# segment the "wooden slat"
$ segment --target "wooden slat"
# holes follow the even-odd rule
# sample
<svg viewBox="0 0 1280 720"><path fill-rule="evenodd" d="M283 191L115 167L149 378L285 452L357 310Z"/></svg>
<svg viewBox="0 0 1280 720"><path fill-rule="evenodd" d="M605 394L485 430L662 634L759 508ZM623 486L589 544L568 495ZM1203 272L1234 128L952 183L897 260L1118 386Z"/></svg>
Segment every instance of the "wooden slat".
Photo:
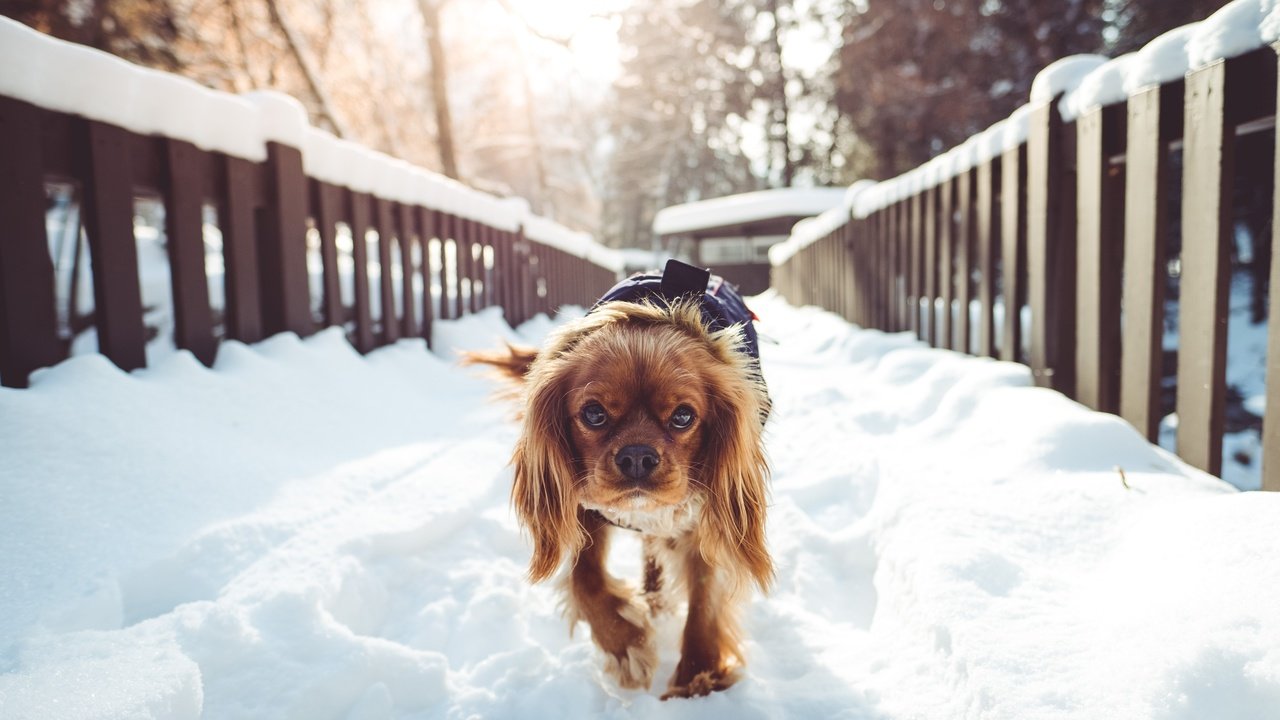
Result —
<svg viewBox="0 0 1280 720"><path fill-rule="evenodd" d="M165 148L165 220L171 278L175 343L178 348L189 350L201 362L207 366L212 365L216 352L217 342L213 334L213 326L205 264L205 249L203 237L203 212L204 196L200 190L211 173L210 155L186 141L167 139L163 141Z"/></svg>
<svg viewBox="0 0 1280 720"><path fill-rule="evenodd" d="M375 347L374 325L372 314L369 275L368 245L366 237L371 225L371 198L367 193L349 192L348 196L350 205L349 209L350 225L353 238L353 281L355 330L354 345L361 353L367 353Z"/></svg>
<svg viewBox="0 0 1280 720"><path fill-rule="evenodd" d="M1005 151L1001 158L1001 223L1000 227L1004 313L999 359L1018 363L1022 357L1022 336L1021 309L1026 292L1026 205L1025 198L1026 176L1026 146L1025 144Z"/></svg>
<svg viewBox="0 0 1280 720"><path fill-rule="evenodd" d="M296 148L269 141L267 150L265 204L258 240L260 283L264 332L268 335L288 331L305 337L315 331L311 313L306 260L306 178L303 172L301 152Z"/></svg>
<svg viewBox="0 0 1280 720"><path fill-rule="evenodd" d="M924 300L922 339L935 347L939 346L937 301L938 294L939 260L938 231L938 204L939 194L936 188L927 188L922 191L923 213L923 265L922 296Z"/></svg>
<svg viewBox="0 0 1280 720"><path fill-rule="evenodd" d="M218 155L222 171L219 182L219 227L222 234L225 277L225 297L224 320L226 337L246 343L257 342L264 337L262 322L261 289L256 242L256 218L262 167L247 160L224 155Z"/></svg>
<svg viewBox="0 0 1280 720"><path fill-rule="evenodd" d="M1120 297L1123 256L1123 177L1117 168L1110 165L1109 158L1123 151L1123 105L1087 111L1077 119L1077 249L1076 396L1079 401L1096 410L1113 413L1118 411L1121 330L1120 325Z"/></svg>
<svg viewBox="0 0 1280 720"><path fill-rule="evenodd" d="M935 345L944 348L953 348L953 311L955 273L954 258L954 183L950 178L937 185L936 192L938 209L937 228L937 267L938 297L941 301L940 316L937 321Z"/></svg>
<svg viewBox="0 0 1280 720"><path fill-rule="evenodd" d="M1161 414L1162 339L1167 276L1168 230L1169 143L1181 135L1183 83L1179 81L1141 91L1129 97L1127 129L1123 292L1124 322L1122 342L1120 414L1152 442L1157 441Z"/></svg>
<svg viewBox="0 0 1280 720"><path fill-rule="evenodd" d="M977 166L975 174L976 190L976 199L973 216L974 241L972 245L976 247L976 267L979 275L978 296L979 306L977 347L971 349L974 354L990 357L997 357L997 339L993 310L996 293L996 257L1000 242L998 209L996 205L999 167L994 159L983 162Z"/></svg>
<svg viewBox="0 0 1280 720"><path fill-rule="evenodd" d="M433 342L432 335L434 324L434 304L432 294L432 277L430 257L430 240L435 237L438 213L418 205L416 209L418 217L419 238L422 262L419 270L423 287L423 295L421 311L422 322L420 328L421 335L431 348Z"/></svg>
<svg viewBox="0 0 1280 720"><path fill-rule="evenodd" d="M26 388L31 371L56 363L64 355L57 334L56 296L54 270L47 243L44 212L46 204L43 170L43 153L40 138L43 112L31 105L0 96L0 198L0 383L7 387Z"/></svg>
<svg viewBox="0 0 1280 720"><path fill-rule="evenodd" d="M962 352L971 352L970 307L972 296L972 265L974 261L974 222L972 185L974 177L973 170L965 170L956 177L955 185L957 216L955 228L955 256L954 260L956 284L955 293L957 308L955 331L955 342L951 347Z"/></svg>
<svg viewBox="0 0 1280 720"><path fill-rule="evenodd" d="M381 268L380 279L381 332L379 338L381 344L390 344L400 337L399 328L398 309L394 292L394 270L391 251L392 245L398 242L393 222L391 202L382 198L374 197L374 205L378 236L378 255Z"/></svg>
<svg viewBox="0 0 1280 720"><path fill-rule="evenodd" d="M313 214L320 239L320 250L322 266L322 315L325 326L342 326L344 322L344 313L341 294L336 241L336 233L338 218L339 191L337 187L321 181L310 180Z"/></svg>
<svg viewBox="0 0 1280 720"><path fill-rule="evenodd" d="M77 123L79 146L77 153L83 163L81 176L84 199L83 217L91 255L99 351L123 370L145 367L145 330L143 321L136 242L133 231L133 201L130 158L135 145L129 133L117 127L91 120L81 120Z"/></svg>
<svg viewBox="0 0 1280 720"><path fill-rule="evenodd" d="M1027 148L1027 294L1032 316L1030 365L1037 384L1071 394L1074 390L1074 352L1076 269L1074 214L1074 184L1068 164L1070 155L1063 147L1068 134L1075 135L1065 127L1057 111L1055 99L1031 109Z"/></svg>
<svg viewBox="0 0 1280 720"><path fill-rule="evenodd" d="M418 230L416 226L414 209L410 205L397 203L396 210L402 274L402 294L401 325L400 330L403 337L411 338L420 336L420 329L417 318L417 301L414 288L414 279L417 274L417 268L414 263L413 250L417 243Z"/></svg>
<svg viewBox="0 0 1280 720"><path fill-rule="evenodd" d="M474 313L480 309L480 299L483 259L481 254L483 248L479 223L471 222L469 226L468 238L469 244L467 255L468 275L470 279L469 312Z"/></svg>
<svg viewBox="0 0 1280 720"><path fill-rule="evenodd" d="M1234 123L1238 115L1239 94L1248 91L1240 82L1235 62L1219 62L1186 75L1185 101L1181 269L1177 404L1178 417L1177 452L1187 462L1214 475L1221 473L1225 402L1225 371L1230 260L1230 218L1235 166Z"/></svg>
<svg viewBox="0 0 1280 720"><path fill-rule="evenodd" d="M906 200L910 215L906 220L905 232L910 250L909 290L908 295L908 315L909 329L920 339L926 339L921 320L921 301L924 290L924 220L922 214L923 207L921 195L917 194Z"/></svg>
<svg viewBox="0 0 1280 720"><path fill-rule="evenodd" d="M1262 433L1262 461L1261 465L1262 489L1269 491L1280 491L1280 368L1280 331L1280 241L1275 240L1275 229L1280 227L1280 151L1274 157L1273 193L1272 244L1268 309L1268 334L1266 392L1266 410L1264 414ZM1280 107L1280 89L1277 93L1277 109ZM1272 47L1280 54L1280 43ZM1279 108L1276 117L1280 117Z"/></svg>

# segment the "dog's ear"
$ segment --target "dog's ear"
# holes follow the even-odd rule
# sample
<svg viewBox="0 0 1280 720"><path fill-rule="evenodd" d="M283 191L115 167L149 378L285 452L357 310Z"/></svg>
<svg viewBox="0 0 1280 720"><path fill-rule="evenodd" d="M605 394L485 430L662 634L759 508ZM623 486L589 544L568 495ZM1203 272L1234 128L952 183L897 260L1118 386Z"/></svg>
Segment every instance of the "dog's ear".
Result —
<svg viewBox="0 0 1280 720"><path fill-rule="evenodd" d="M526 376L527 396L522 432L513 459L515 474L512 490L512 502L520 522L531 535L534 547L528 576L535 582L549 577L559 565L566 551L576 551L583 544L584 534L577 517L577 502L572 489L576 473L573 447L569 436L568 417L564 407L563 363L551 362L549 367L537 367Z"/></svg>
<svg viewBox="0 0 1280 720"><path fill-rule="evenodd" d="M703 456L700 463L704 473L702 480L708 487L709 497L703 512L699 534L699 549L708 564L729 571L732 584L742 587L752 580L766 592L773 581L773 565L765 543L768 467L762 444L762 406L766 403L765 394L754 377L740 367L722 366L707 371L710 408L704 427Z"/></svg>

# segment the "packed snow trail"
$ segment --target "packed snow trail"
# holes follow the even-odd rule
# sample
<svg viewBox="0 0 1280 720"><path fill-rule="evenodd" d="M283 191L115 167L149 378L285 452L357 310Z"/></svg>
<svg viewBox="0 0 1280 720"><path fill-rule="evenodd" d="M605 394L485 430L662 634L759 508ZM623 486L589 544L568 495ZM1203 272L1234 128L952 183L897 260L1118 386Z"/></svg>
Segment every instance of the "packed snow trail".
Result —
<svg viewBox="0 0 1280 720"><path fill-rule="evenodd" d="M766 436L774 472L768 534L779 574L775 592L749 605L747 677L729 691L694 700L657 700L677 660L678 623L660 625L663 664L651 692L622 691L605 678L585 626L569 637L553 586L524 582L528 549L507 506L514 425L484 380L406 341L362 358L332 329L302 342L286 334L252 347L228 342L211 372L181 352L150 370L125 375L97 356L78 357L37 375L30 391L0 390L0 717L7 718L1003 718L1280 718L1280 496L1237 492L1146 443L1126 424L1029 385L1027 368L925 348L911 338L855 329L830 314L759 297L764 370L775 405ZM515 335L492 312L439 326L438 347L487 347ZM620 530L613 564L618 574L639 578L638 542ZM521 328L523 338L537 341L550 327L545 320Z"/></svg>

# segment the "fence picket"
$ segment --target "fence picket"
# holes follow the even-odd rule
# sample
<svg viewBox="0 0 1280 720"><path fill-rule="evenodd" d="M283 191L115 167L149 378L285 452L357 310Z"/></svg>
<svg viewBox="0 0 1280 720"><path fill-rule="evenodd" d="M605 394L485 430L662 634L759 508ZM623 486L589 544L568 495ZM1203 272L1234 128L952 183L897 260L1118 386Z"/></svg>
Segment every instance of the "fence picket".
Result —
<svg viewBox="0 0 1280 720"><path fill-rule="evenodd" d="M30 372L55 363L65 354L57 333L56 295L54 269L47 242L44 211L46 205L42 146L31 139L39 137L42 111L26 103L0 96L0 166L5 169L0 175L0 382L7 387L27 387Z"/></svg>
<svg viewBox="0 0 1280 720"><path fill-rule="evenodd" d="M1181 136L1183 93L1183 82L1147 88L1129 98L1127 131L1123 289L1124 322L1121 355L1120 414L1152 442L1158 439L1162 361L1162 342L1167 270L1168 240L1167 204L1170 167L1168 148L1173 139Z"/></svg>
<svg viewBox="0 0 1280 720"><path fill-rule="evenodd" d="M205 264L205 248L203 236L203 212L204 198L200 190L210 173L209 155L188 142L166 138L164 142L164 167L165 220L171 279L175 343L178 348L189 350L203 365L212 365L218 343L213 335L213 326Z"/></svg>
<svg viewBox="0 0 1280 720"><path fill-rule="evenodd" d="M1123 174L1110 164L1110 158L1124 150L1124 105L1086 111L1076 122L1077 150L1077 271L1076 366L1077 372L1076 395L1080 402L1096 410L1113 413L1118 410L1121 330L1120 325L1120 292L1123 257L1123 209L1124 195Z"/></svg>
<svg viewBox="0 0 1280 720"><path fill-rule="evenodd" d="M131 139L135 137L121 128L90 120L79 120L75 123L80 149L76 154L81 160L80 180L83 191L83 215L92 263L98 350L120 368L127 371L146 366L145 340L136 243L133 230L133 196L130 158L134 155Z"/></svg>

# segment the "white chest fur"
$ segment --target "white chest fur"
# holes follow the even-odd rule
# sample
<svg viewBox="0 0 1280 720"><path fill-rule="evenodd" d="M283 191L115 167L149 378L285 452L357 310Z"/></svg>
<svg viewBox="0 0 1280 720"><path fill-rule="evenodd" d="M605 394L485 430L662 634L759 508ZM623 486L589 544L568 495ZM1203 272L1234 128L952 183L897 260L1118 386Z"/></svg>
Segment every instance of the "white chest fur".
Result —
<svg viewBox="0 0 1280 720"><path fill-rule="evenodd" d="M678 537L688 532L697 524L703 504L703 498L695 495L681 504L654 507L643 498L637 498L632 508L608 507L586 504L582 505L587 509L597 511L608 520L620 526L647 534L662 537Z"/></svg>

